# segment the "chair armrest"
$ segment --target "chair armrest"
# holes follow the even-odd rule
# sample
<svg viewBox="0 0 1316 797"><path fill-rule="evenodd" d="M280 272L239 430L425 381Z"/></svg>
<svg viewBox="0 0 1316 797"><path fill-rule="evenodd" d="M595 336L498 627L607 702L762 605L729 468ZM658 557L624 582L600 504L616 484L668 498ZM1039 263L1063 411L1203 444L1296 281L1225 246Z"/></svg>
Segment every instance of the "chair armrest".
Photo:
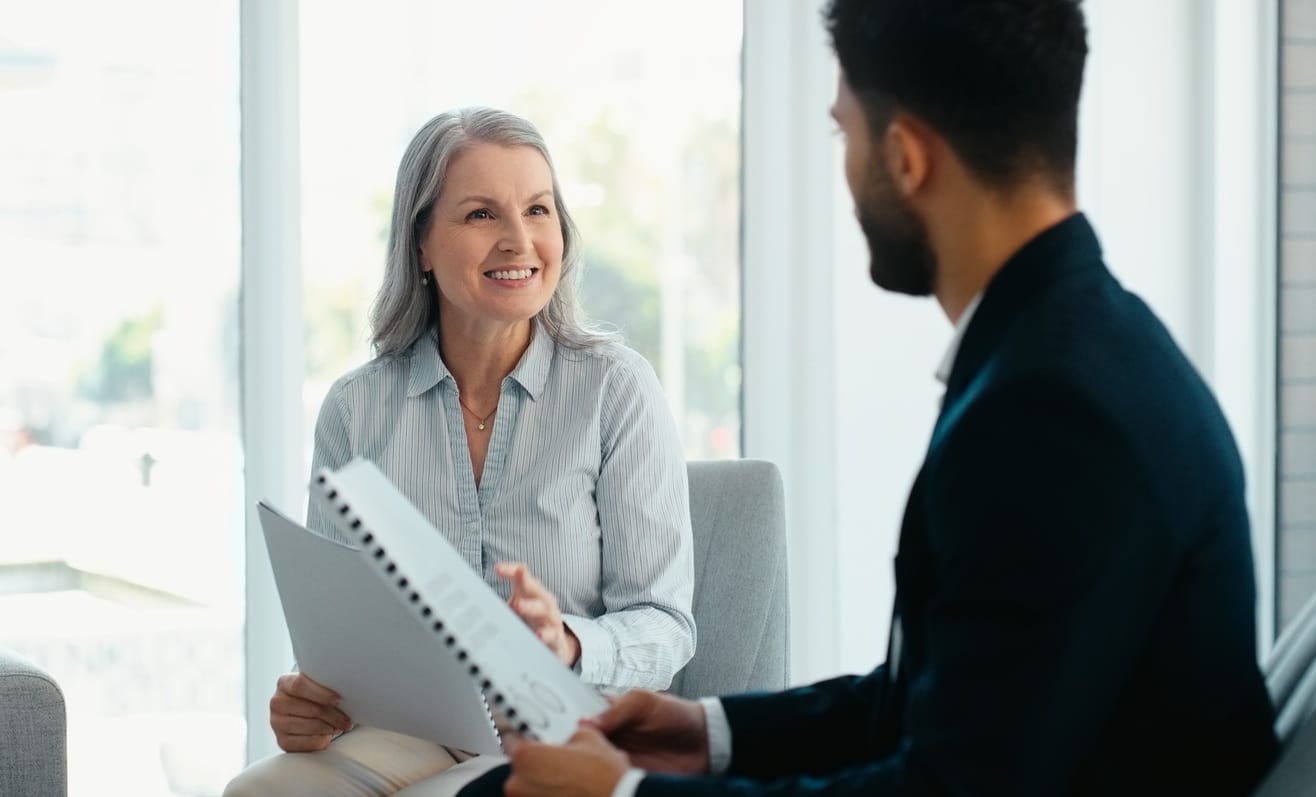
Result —
<svg viewBox="0 0 1316 797"><path fill-rule="evenodd" d="M35 665L10 651L0 649L0 794L22 794L34 797L67 797L67 735L65 700L62 692L52 677Z"/></svg>

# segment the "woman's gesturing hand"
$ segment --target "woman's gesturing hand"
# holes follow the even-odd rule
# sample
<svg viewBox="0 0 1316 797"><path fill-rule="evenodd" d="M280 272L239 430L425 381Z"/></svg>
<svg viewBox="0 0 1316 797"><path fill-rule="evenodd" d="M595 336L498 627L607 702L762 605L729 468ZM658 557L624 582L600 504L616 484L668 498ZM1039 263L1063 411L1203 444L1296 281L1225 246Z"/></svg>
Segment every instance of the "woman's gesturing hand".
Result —
<svg viewBox="0 0 1316 797"><path fill-rule="evenodd" d="M508 604L527 624L544 643L569 667L574 667L580 655L580 643L576 636L563 622L556 597L532 574L523 562L500 562L495 565L495 574L512 583L513 591Z"/></svg>

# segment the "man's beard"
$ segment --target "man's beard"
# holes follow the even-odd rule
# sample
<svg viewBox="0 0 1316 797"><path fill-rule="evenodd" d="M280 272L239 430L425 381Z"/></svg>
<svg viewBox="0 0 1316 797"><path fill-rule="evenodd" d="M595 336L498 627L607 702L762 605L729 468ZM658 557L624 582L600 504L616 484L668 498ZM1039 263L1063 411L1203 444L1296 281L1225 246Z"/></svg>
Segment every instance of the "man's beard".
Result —
<svg viewBox="0 0 1316 797"><path fill-rule="evenodd" d="M885 290L916 296L928 296L934 291L936 276L936 258L931 246L925 224L896 192L891 178L882 164L874 164L865 195L857 203L857 215L870 252L870 274L874 283Z"/></svg>

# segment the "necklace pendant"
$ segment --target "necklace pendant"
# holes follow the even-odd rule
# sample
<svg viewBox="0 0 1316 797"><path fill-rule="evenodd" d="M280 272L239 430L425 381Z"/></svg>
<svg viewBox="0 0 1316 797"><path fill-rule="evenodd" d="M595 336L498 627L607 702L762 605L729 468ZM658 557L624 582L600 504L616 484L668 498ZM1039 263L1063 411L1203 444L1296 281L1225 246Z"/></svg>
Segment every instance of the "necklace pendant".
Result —
<svg viewBox="0 0 1316 797"><path fill-rule="evenodd" d="M480 422L478 425L478 429L482 431L486 428L486 424L484 422Z"/></svg>

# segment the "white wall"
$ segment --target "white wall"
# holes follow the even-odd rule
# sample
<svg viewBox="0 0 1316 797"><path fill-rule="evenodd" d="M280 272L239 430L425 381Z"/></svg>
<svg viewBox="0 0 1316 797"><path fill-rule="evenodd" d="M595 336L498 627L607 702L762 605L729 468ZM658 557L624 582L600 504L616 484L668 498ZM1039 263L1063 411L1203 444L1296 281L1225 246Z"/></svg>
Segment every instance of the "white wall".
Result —
<svg viewBox="0 0 1316 797"><path fill-rule="evenodd" d="M786 482L791 582L792 680L803 683L841 671L869 669L884 654L893 586L891 563L906 491L920 462L942 389L932 376L950 336L950 327L933 302L891 296L873 287L867 275L867 254L842 175L840 146L828 114L836 83L835 64L819 21L819 1L768 0L745 5L744 351L746 456L770 459L781 465Z"/></svg>
<svg viewBox="0 0 1316 797"><path fill-rule="evenodd" d="M922 458L942 388L932 376L951 332L935 303L886 295L867 282L867 255L842 178L838 143L824 144L835 67L813 2L746 2L745 139L745 451L783 464L787 481L792 587L792 679L800 683L840 672L868 670L883 657L893 583L891 563L907 490ZM1256 529L1263 637L1268 639L1271 611L1272 469L1273 343L1273 204L1267 200L1273 106L1266 98L1273 37L1270 4L1241 0L1087 0L1091 53L1081 114L1078 180L1080 202L1098 228L1113 272L1153 307L1218 391L1245 455ZM831 151L825 161L807 145Z"/></svg>
<svg viewBox="0 0 1316 797"><path fill-rule="evenodd" d="M839 655L837 483L834 479L838 433L835 398L837 392L833 286L836 273L832 225L836 212L829 108L834 80L815 1L772 0L744 3L743 295L744 455L774 461L782 468L787 491L793 672L813 674L834 668Z"/></svg>

